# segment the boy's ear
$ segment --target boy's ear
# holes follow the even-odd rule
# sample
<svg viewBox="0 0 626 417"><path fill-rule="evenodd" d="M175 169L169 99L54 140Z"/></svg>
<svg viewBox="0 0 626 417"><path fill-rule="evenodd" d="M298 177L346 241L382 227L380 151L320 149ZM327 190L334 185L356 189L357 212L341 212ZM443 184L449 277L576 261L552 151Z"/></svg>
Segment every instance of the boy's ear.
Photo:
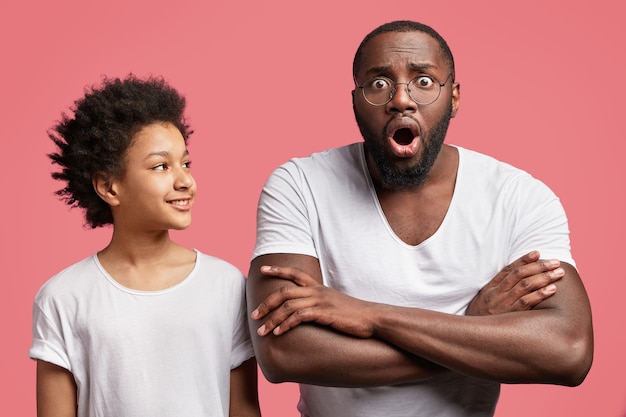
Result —
<svg viewBox="0 0 626 417"><path fill-rule="evenodd" d="M99 196L102 199L111 206L115 206L119 205L119 202L115 188L115 184L110 175L106 173L100 172L96 172L92 177L92 183L95 191Z"/></svg>

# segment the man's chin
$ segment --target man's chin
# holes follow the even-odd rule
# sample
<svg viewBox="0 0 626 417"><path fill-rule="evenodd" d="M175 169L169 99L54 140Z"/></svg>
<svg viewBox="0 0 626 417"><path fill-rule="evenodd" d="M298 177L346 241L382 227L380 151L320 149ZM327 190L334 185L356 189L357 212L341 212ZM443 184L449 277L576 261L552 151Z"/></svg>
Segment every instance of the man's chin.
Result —
<svg viewBox="0 0 626 417"><path fill-rule="evenodd" d="M409 161L405 160L398 163L393 164L388 161L377 163L377 167L380 177L382 188L389 190L404 190L418 187L426 181L429 169L425 167L419 162Z"/></svg>

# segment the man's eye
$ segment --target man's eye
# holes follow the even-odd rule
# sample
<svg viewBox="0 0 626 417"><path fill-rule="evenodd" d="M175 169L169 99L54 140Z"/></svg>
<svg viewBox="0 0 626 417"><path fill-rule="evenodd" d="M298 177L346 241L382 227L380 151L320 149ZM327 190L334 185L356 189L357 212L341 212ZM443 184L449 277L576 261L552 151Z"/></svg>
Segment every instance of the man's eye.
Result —
<svg viewBox="0 0 626 417"><path fill-rule="evenodd" d="M427 76L422 76L415 78L415 79L413 83L416 87L421 88L431 88L434 84L434 83L433 79Z"/></svg>
<svg viewBox="0 0 626 417"><path fill-rule="evenodd" d="M390 85L389 81L385 79L374 79L370 84L371 88L374 89L387 89L391 86Z"/></svg>

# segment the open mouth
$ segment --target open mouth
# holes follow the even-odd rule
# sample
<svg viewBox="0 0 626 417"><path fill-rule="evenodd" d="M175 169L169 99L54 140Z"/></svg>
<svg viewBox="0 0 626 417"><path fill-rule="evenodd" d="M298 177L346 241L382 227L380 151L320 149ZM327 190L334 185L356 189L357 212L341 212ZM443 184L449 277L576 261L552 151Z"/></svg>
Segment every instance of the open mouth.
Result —
<svg viewBox="0 0 626 417"><path fill-rule="evenodd" d="M414 139L415 136L411 129L407 128L402 128L395 131L392 136L393 140L400 145L407 145L411 143Z"/></svg>
<svg viewBox="0 0 626 417"><path fill-rule="evenodd" d="M396 157L405 158L411 157L417 154L420 146L420 142L419 138L420 132L419 125L413 119L406 117L402 117L391 120L387 127L387 140L389 145L389 149Z"/></svg>

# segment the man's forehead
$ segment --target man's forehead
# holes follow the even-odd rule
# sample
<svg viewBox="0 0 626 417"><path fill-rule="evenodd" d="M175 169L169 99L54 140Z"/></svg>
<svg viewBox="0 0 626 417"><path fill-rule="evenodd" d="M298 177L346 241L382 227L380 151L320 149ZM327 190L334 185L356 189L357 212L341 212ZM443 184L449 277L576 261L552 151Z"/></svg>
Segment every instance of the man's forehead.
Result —
<svg viewBox="0 0 626 417"><path fill-rule="evenodd" d="M390 64L394 60L400 58L416 66L428 66L439 67L444 64L444 59L438 42L431 36L423 32L415 31L409 32L388 32L377 35L368 41L364 46L361 61L362 70L368 70L368 67L383 67Z"/></svg>
<svg viewBox="0 0 626 417"><path fill-rule="evenodd" d="M423 32L415 31L410 32L388 32L380 34L372 38L364 47L365 57L371 54L388 53L412 53L422 55L433 53L437 55L441 55L438 43L433 37Z"/></svg>

